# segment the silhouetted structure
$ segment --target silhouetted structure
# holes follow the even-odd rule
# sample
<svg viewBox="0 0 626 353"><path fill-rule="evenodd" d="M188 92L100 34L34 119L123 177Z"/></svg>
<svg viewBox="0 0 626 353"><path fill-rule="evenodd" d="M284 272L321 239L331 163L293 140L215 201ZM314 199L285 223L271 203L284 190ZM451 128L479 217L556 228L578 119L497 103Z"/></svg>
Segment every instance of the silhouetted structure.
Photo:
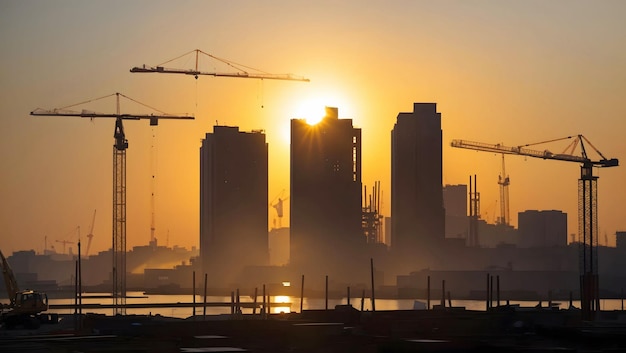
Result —
<svg viewBox="0 0 626 353"><path fill-rule="evenodd" d="M353 127L351 119L339 119L337 108L326 108L326 116L318 124L310 125L303 119L291 119L291 159L290 226L291 230L290 255L290 264L296 269L309 273L327 274L333 277L341 276L345 278L353 272L351 266L365 266L357 263L355 256L361 253L365 241L361 227L361 130Z"/></svg>
<svg viewBox="0 0 626 353"><path fill-rule="evenodd" d="M213 283L234 280L244 267L250 265L267 265L268 258L268 146L265 140L265 135L262 131L240 132L238 127L215 126L213 133L207 133L200 149L200 252L203 270L208 273Z"/></svg>
<svg viewBox="0 0 626 353"><path fill-rule="evenodd" d="M480 247L479 226L479 221L481 217L480 208L480 192L477 191L477 177L475 174L472 182L472 177L470 174L469 187L470 185L469 196L469 233L467 241L467 245L471 247Z"/></svg>
<svg viewBox="0 0 626 353"><path fill-rule="evenodd" d="M363 198L364 204L362 208L362 226L363 234L368 244L383 244L383 217L380 213L380 181L377 181L371 191L372 191L368 196L367 186L364 187L364 191Z"/></svg>
<svg viewBox="0 0 626 353"><path fill-rule="evenodd" d="M443 189L443 196L445 211L445 236L448 238L460 238L467 239L468 235L468 216L467 212L468 208L468 196L467 185L459 184L461 185L446 185Z"/></svg>
<svg viewBox="0 0 626 353"><path fill-rule="evenodd" d="M540 247L563 246L567 246L567 214L557 210L546 210L542 211L532 210L527 210L518 214L519 242L519 247Z"/></svg>
<svg viewBox="0 0 626 353"><path fill-rule="evenodd" d="M438 248L441 244L445 233L445 214L443 206L442 183L442 141L441 116L436 109L436 103L414 103L414 111L410 113L398 113L397 120L391 133L392 145L392 195L391 199L392 225L392 250L398 254L414 257L418 251L422 252Z"/></svg>
<svg viewBox="0 0 626 353"><path fill-rule="evenodd" d="M616 237L616 248L622 249L626 249L626 231L617 231L615 235Z"/></svg>

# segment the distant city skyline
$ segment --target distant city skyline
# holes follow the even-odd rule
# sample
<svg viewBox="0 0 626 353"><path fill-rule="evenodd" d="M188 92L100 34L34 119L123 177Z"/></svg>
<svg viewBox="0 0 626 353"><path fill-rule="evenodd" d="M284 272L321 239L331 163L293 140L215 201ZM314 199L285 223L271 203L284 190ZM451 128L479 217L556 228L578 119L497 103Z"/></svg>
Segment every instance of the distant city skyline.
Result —
<svg viewBox="0 0 626 353"><path fill-rule="evenodd" d="M42 252L45 242L76 241L78 236L69 232L81 226L81 240L85 243L94 208L97 212L91 253L111 247L111 153L113 121L55 117L30 117L29 112L37 108L58 108L118 91L170 114L193 114L197 119L189 124L164 123L152 128L145 122L128 121L125 127L129 142L128 157L127 241L129 247L150 242L151 146L156 145L156 236L160 242L187 247L199 246L199 169L197 152L204 134L218 121L218 125L238 126L245 131L264 129L268 141L269 199L289 188L289 120L306 117L319 107L334 106L362 132L362 181L366 186L381 180L383 215L391 214L390 135L397 113L410 110L413 102L436 102L443 115L443 184L465 184L469 175L478 174L483 213L496 214L501 156L451 148L448 143L455 138L516 146L582 133L608 158L626 159L624 87L626 49L623 45L625 3L621 1L489 1L392 1L366 4L357 1L300 3L272 0L262 3L250 1L220 3L193 1L177 7L166 1L84 2L69 0L28 2L9 0L0 3L0 43L3 49L0 83L4 138L0 140L0 200L0 249L6 253L27 248ZM510 215L516 227L516 214L525 210L561 210L568 214L568 233L576 233L578 165L512 156L505 161L510 179ZM172 75L130 74L131 66L158 65L196 48L270 73L292 73L308 77L312 82L280 82ZM598 170L599 236L614 245L614 232L626 229L624 214L626 167ZM560 154L567 144L552 143L538 146ZM84 109L112 112L113 105L84 105ZM194 63L180 60L170 65L188 69ZM286 206L282 225L289 225L289 210Z"/></svg>

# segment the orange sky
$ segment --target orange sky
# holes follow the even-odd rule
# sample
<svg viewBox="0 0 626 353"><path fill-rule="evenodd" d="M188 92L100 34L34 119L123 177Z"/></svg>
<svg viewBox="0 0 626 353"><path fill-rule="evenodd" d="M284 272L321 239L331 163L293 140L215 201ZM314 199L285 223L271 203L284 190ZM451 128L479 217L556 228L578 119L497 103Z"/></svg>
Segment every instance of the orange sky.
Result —
<svg viewBox="0 0 626 353"><path fill-rule="evenodd" d="M497 215L499 155L447 147L454 138L518 145L583 133L608 157L626 161L625 121L626 63L626 3L619 1L376 1L365 4L360 1L226 1L98 1L0 1L0 104L4 135L0 142L0 230L0 249L6 253L23 249L44 250L44 237L59 250L63 248L56 240L77 241L76 226L86 236L94 208L97 212L92 250L105 250L111 246L111 178L113 121L60 117L30 117L29 112L36 108L55 108L118 92L172 114L196 114L196 121L166 121L152 129L145 120L125 123L128 141L128 246L147 244L150 234L150 145L155 132L157 164L156 232L160 242L190 247L198 244L199 145L214 124L237 125L243 130L265 129L269 146L269 199L289 188L288 121L306 114L302 107L310 102L338 106L341 118L351 118L363 132L363 182L369 186L380 179L384 196L383 213L390 213L390 132L399 111L411 111L413 102L437 102L444 132L444 184L467 183L469 174L477 174L484 218L491 222ZM512 156L507 159L512 221L517 224L517 212L529 209L559 209L569 213L569 233L576 233L578 164ZM295 73L312 79L310 83L186 76L131 74L128 69L141 64L156 65L195 48L272 73ZM601 236L606 233L611 244L616 230L626 230L624 215L626 168L599 169L599 216ZM113 100L92 110L114 112ZM538 147L560 152L567 143ZM178 61L190 69L194 61ZM122 105L122 111L136 109L133 105ZM207 62L206 70L218 68Z"/></svg>

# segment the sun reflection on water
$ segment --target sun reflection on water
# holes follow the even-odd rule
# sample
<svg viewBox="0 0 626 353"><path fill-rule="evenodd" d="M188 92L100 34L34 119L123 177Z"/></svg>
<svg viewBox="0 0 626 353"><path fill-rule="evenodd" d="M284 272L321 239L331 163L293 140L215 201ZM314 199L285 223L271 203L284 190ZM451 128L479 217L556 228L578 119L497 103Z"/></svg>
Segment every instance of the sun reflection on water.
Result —
<svg viewBox="0 0 626 353"><path fill-rule="evenodd" d="M284 303L290 305L282 306L272 306L271 309L271 313L289 313L291 310L291 298L290 296L280 295L276 295L278 296L274 296L272 301L275 305L278 304Z"/></svg>

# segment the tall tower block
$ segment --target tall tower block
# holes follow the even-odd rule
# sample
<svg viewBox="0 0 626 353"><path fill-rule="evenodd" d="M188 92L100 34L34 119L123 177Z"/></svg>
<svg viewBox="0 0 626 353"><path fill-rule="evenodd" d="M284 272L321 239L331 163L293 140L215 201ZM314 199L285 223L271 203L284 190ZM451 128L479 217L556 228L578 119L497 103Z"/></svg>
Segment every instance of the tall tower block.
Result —
<svg viewBox="0 0 626 353"><path fill-rule="evenodd" d="M238 127L215 126L213 133L207 133L200 149L200 254L204 272L208 273L213 282L224 284L232 283L246 266L268 265L268 146L262 131L240 132Z"/></svg>
<svg viewBox="0 0 626 353"><path fill-rule="evenodd" d="M327 274L331 276L349 276L352 265L356 263L355 257L361 254L365 241L361 229L361 130L353 127L351 119L338 119L338 108L327 108L325 117L318 124L310 125L303 119L291 119L290 220L291 233L290 254L290 263L293 267L306 273Z"/></svg>
<svg viewBox="0 0 626 353"><path fill-rule="evenodd" d="M413 112L408 113L402 112L398 114L397 120L391 133L392 149L391 201L392 225L392 251L401 256L414 257L416 253L421 253L436 249L442 244L445 233L445 214L443 204L442 171L442 143L441 114L437 112L436 103L414 103Z"/></svg>

